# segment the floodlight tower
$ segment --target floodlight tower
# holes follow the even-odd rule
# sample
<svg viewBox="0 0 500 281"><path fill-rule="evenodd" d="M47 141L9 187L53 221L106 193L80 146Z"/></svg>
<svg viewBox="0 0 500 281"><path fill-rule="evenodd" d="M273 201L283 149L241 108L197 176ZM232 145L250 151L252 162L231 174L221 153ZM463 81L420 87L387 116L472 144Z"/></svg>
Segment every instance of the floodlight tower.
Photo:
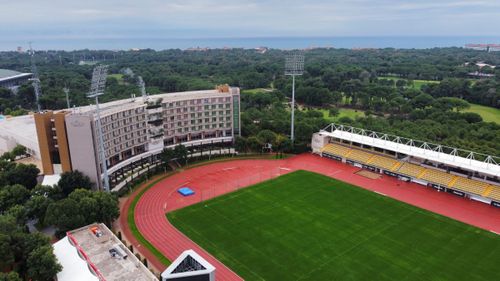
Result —
<svg viewBox="0 0 500 281"><path fill-rule="evenodd" d="M65 87L64 86L63 90L65 94L67 104L67 108L70 109L69 93L69 88Z"/></svg>
<svg viewBox="0 0 500 281"><path fill-rule="evenodd" d="M285 61L285 75L292 76L292 92L291 115L291 138L292 144L294 141L294 118L295 96L295 76L299 76L303 74L304 64L304 54L301 52L294 52L294 53L287 55Z"/></svg>
<svg viewBox="0 0 500 281"><path fill-rule="evenodd" d="M37 112L41 112L40 98L41 94L40 80L35 62L35 53L33 49L32 48L31 42L29 42L30 54L32 77L30 80L32 81L32 85L34 89L36 102L37 106Z"/></svg>
<svg viewBox="0 0 500 281"><path fill-rule="evenodd" d="M140 89L142 95L143 101L146 101L148 96L147 91L146 93L145 83L142 77L143 76L138 76L138 86Z"/></svg>
<svg viewBox="0 0 500 281"><path fill-rule="evenodd" d="M92 78L90 91L87 95L88 98L95 98L97 121L96 119L98 138L99 148L99 152L101 160L101 164L104 180L104 187L105 191L110 192L108 171L106 163L106 159L105 154L103 136L101 122L99 107L98 97L104 94L104 91L106 82L108 67L107 65L99 65L94 68Z"/></svg>

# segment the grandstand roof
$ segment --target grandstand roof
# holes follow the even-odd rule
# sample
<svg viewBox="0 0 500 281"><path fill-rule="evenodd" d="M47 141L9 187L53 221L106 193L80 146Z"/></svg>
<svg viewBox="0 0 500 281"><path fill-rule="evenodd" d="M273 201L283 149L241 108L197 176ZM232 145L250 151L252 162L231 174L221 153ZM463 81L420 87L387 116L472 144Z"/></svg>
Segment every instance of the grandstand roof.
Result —
<svg viewBox="0 0 500 281"><path fill-rule="evenodd" d="M33 74L29 73L23 73L16 71L5 69L0 69L0 82L3 81L10 80L10 79L22 77L26 76L30 76Z"/></svg>
<svg viewBox="0 0 500 281"><path fill-rule="evenodd" d="M415 157L449 165L472 171L476 171L480 173L492 176L500 176L500 158L496 156L492 156L456 148L439 145L426 142L362 129L344 125L340 125L332 123L318 133L320 134L375 147L409 155Z"/></svg>

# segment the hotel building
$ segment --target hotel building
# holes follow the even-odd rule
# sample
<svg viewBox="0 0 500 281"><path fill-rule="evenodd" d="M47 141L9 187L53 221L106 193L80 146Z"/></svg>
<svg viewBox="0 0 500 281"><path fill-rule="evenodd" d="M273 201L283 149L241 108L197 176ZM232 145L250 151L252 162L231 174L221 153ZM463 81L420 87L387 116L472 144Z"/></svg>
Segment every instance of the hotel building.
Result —
<svg viewBox="0 0 500 281"><path fill-rule="evenodd" d="M211 90L171 93L149 96L146 101L142 98L128 99L99 104L106 162L112 186L116 186L123 176L123 170L145 161L151 162L158 158L164 148L172 148L181 143L188 147L219 143L231 145L235 137L240 134L240 89L223 85ZM79 170L91 178L98 188L102 188L102 169L98 143L97 116L94 105L71 109L38 113L34 116L44 175L56 174L73 170Z"/></svg>

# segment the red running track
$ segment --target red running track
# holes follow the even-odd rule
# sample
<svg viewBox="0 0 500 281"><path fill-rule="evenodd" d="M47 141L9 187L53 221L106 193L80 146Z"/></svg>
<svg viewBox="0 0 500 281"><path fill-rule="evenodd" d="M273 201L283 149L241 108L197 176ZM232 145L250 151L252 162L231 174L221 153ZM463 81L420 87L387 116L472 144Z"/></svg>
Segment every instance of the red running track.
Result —
<svg viewBox="0 0 500 281"><path fill-rule="evenodd" d="M407 203L493 232L500 233L500 209L478 202L458 197L449 193L439 192L414 183L407 183L388 176L383 176L379 179L369 179L353 173L360 169L336 161L309 154L304 154L282 160L239 160L217 163L186 170L181 173L175 174L163 180L145 192L136 205L135 214L135 221L139 230L146 239L169 259L173 260L185 250L193 249L215 266L217 270L217 280L243 280L239 276L213 257L170 224L166 218L165 213L233 191L237 189L288 173L299 169L311 171L329 176L391 197ZM197 193L188 197L183 197L176 192L177 188L187 185Z"/></svg>

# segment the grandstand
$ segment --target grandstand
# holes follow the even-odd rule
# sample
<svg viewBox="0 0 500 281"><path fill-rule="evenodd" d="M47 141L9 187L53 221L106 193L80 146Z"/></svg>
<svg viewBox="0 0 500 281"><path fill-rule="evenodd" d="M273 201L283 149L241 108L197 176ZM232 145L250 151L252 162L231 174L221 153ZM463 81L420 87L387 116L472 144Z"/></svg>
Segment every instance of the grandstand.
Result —
<svg viewBox="0 0 500 281"><path fill-rule="evenodd" d="M362 168L401 179L455 194L495 206L500 208L500 158L482 154L404 138L342 125L332 124L312 136L312 144L313 153L340 161Z"/></svg>

